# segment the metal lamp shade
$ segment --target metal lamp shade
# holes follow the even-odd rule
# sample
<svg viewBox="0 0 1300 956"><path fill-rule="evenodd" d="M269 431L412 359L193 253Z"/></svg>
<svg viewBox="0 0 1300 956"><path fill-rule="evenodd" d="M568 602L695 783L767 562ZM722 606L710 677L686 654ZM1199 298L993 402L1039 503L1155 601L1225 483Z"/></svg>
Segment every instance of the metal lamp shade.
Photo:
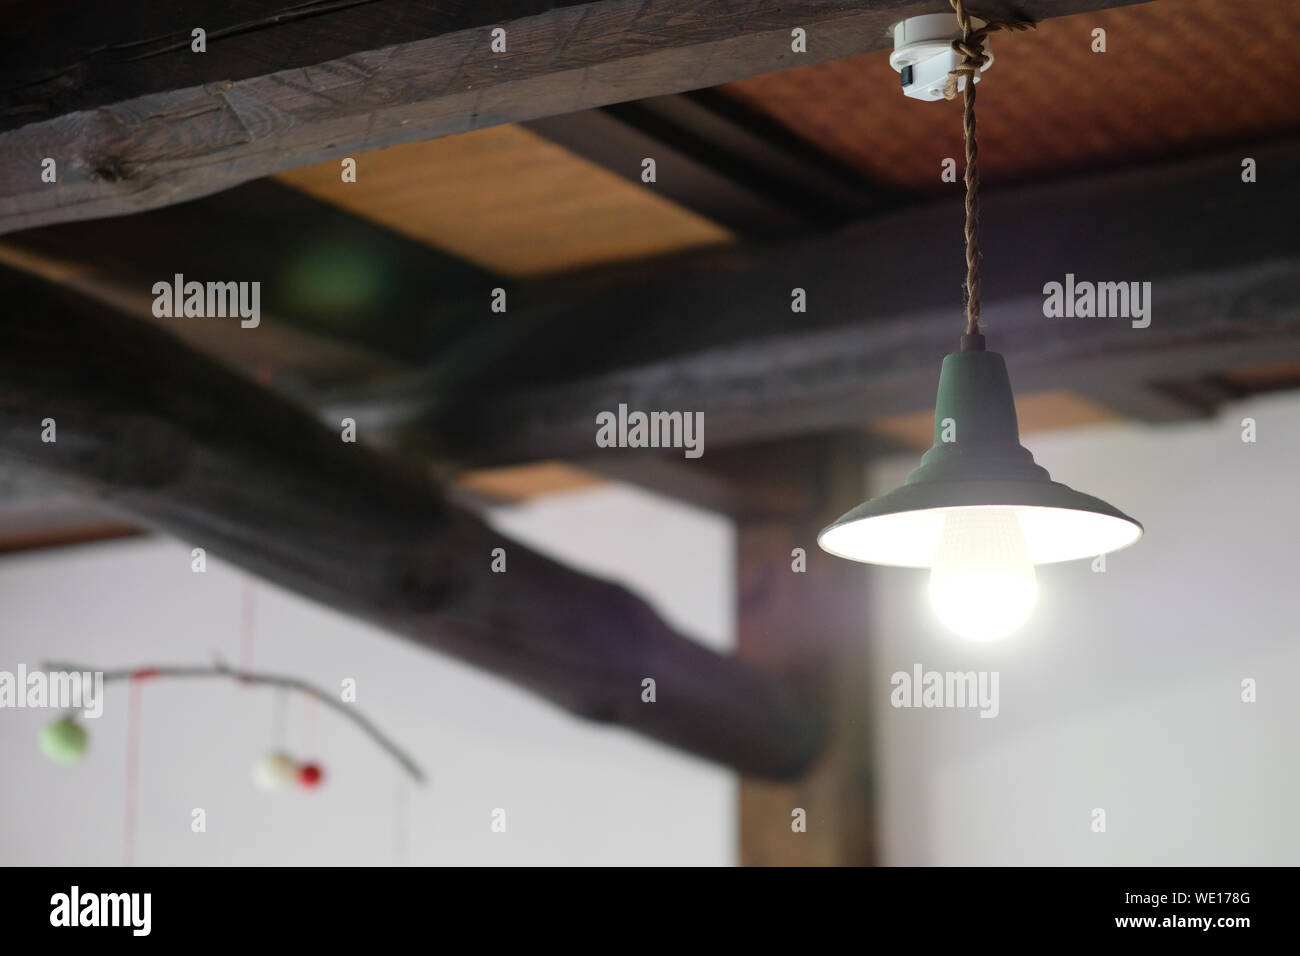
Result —
<svg viewBox="0 0 1300 956"><path fill-rule="evenodd" d="M1020 443L1016 413L1006 364L1000 354L981 350L949 354L943 361L936 404L934 445L900 487L857 506L820 532L817 543L830 553L856 561L907 567L931 567L947 514L959 509L1006 509L1014 511L1034 565L1091 557L1128 547L1142 537L1142 525L1108 503L1054 481Z"/></svg>

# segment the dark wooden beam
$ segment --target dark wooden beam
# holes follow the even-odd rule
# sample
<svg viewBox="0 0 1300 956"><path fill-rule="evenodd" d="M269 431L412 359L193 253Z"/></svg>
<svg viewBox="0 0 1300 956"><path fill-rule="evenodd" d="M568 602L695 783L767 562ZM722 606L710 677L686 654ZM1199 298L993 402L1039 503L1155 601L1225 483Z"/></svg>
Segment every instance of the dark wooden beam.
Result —
<svg viewBox="0 0 1300 956"><path fill-rule="evenodd" d="M6 25L6 39L22 37L26 42L11 44L0 78L0 130L13 128L146 95L223 81L239 81L267 74L271 70L300 70L362 52L576 6L584 0L477 0L473 4L398 0L221 0L177 0L163 5L140 2L118 3L113 14L91 12L73 0L52 0L40 3L10 3L24 9ZM194 28L206 31L206 53L192 50Z"/></svg>
<svg viewBox="0 0 1300 956"><path fill-rule="evenodd" d="M817 756L824 741L821 714L809 701L757 667L711 651L668 628L645 603L620 586L577 573L505 538L437 494L422 473L363 445L348 444L297 407L189 348L163 331L27 275L2 269L0 286L11 320L0 325L0 459L54 476L101 503L319 602L378 624L419 643L479 665L589 719L617 723L682 749L760 776L795 777ZM642 703L641 680L656 679L658 702ZM490 571L494 547L506 549L506 573ZM42 441L43 419L56 421L57 442ZM231 321L230 335L250 334Z"/></svg>
<svg viewBox="0 0 1300 956"><path fill-rule="evenodd" d="M62 493L49 482L23 472L0 466L0 556L26 551L87 544L136 536L145 533L138 524L126 521L77 495Z"/></svg>
<svg viewBox="0 0 1300 956"><path fill-rule="evenodd" d="M48 226L3 237L0 245L69 264L150 300L154 281L170 281L177 272L197 281L260 281L262 314L297 331L334 340L406 363L432 360L465 332L464 313L474 302L484 311L494 286L514 287L495 274L381 227L275 181L260 180L211 196L129 217ZM210 325L205 319L175 320L174 325Z"/></svg>
<svg viewBox="0 0 1300 956"><path fill-rule="evenodd" d="M889 25L907 16L947 9L939 0L795 0L777 5L760 1L702 3L697 0L613 0L576 4L544 0L501 0L469 5L396 0L296 4L244 2L220 6L199 0L165 5L136 0L94 13L60 4L34 7L35 21L11 16L0 111L15 127L0 135L0 232L77 219L124 214L189 199L285 169L395 144L709 86L779 69L829 60L887 46ZM987 0L980 12L992 17L1025 16L1038 19L1127 4L1127 0ZM190 52L191 29L208 29L208 52ZM793 27L807 30L807 54L791 53ZM490 29L506 29L507 52L492 53ZM41 182L43 159L57 160L58 184Z"/></svg>
<svg viewBox="0 0 1300 956"><path fill-rule="evenodd" d="M1215 369L1191 369L1188 374L1197 377L1181 382L1161 383L1157 381L1107 381L1111 376L1076 376L1071 383L1071 390L1126 418L1151 423L1165 423L1211 416L1225 402L1237 397L1225 389L1216 389L1204 373Z"/></svg>
<svg viewBox="0 0 1300 956"><path fill-rule="evenodd" d="M657 161L655 191L746 238L782 237L841 226L906 202L908 196L870 184L857 173L811 147L782 128L711 90L671 95L530 121L528 128L639 185L642 159L651 156Z"/></svg>
<svg viewBox="0 0 1300 956"><path fill-rule="evenodd" d="M737 522L736 534L738 654L777 672L793 685L806 687L822 701L828 713L829 743L818 762L798 781L777 782L742 779L740 789L740 861L742 865L869 865L877 861L875 827L875 766L870 699L880 685L871 678L871 636L867 630L869 601L868 574L862 565L836 559L816 547L816 531L865 496L865 470L855 448L827 441L815 452L804 442L774 444L750 453L752 467L761 473L763 464L779 472L789 470L791 460L800 462L800 474L786 479L792 495L802 506L783 515L749 516ZM797 811L802 811L802 827L795 827Z"/></svg>
<svg viewBox="0 0 1300 956"><path fill-rule="evenodd" d="M703 411L708 448L854 427L873 417L916 411L932 404L941 355L955 349L961 325L962 204L955 200L887 215L832 235L786 243L730 248L534 286L515 295L511 314L416 377L336 398L327 407L382 417L385 409L425 406L423 421L405 421L406 431L436 440L440 456L478 464L593 455L596 414L625 403L632 409ZM1120 412L1132 408L1133 389L1146 383L1200 378L1234 367L1300 355L1300 247L1294 235L1300 216L1300 144L1281 144L1102 176L991 193L983 210L984 314L990 346L1005 354L1018 389L1075 388L1103 402L1112 389ZM1049 281L1063 282L1068 272L1086 281L1152 282L1151 326L1136 329L1123 318L1045 318L1043 287ZM1255 184L1240 179L1241 155L1256 157L1262 173ZM792 314L789 295L795 286L807 290L808 313ZM1178 398L1189 415L1206 411Z"/></svg>
<svg viewBox="0 0 1300 956"><path fill-rule="evenodd" d="M807 436L719 448L697 460L684 460L680 452L642 449L603 449L578 462L585 472L639 486L674 499L726 515L742 523L803 521L823 510L825 490L809 473L821 476L822 464L833 454L837 463L852 463L863 473L872 456L899 450L899 446L864 434L857 436ZM834 515L825 515L828 521L849 508L849 504Z"/></svg>

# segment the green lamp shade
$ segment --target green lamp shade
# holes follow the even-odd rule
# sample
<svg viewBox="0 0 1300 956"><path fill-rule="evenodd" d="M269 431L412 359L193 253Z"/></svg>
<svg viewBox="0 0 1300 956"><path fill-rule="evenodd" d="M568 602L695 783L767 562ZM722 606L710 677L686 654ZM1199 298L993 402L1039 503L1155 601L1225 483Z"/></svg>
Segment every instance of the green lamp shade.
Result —
<svg viewBox="0 0 1300 956"><path fill-rule="evenodd" d="M936 404L934 445L900 487L855 507L819 533L818 544L827 552L856 561L904 567L932 567L947 520L951 513L978 509L1013 512L1033 565L1099 556L1129 546L1142 537L1142 525L1108 503L1054 481L1020 443L1014 401L1005 362L998 353L974 349L948 355L943 361Z"/></svg>

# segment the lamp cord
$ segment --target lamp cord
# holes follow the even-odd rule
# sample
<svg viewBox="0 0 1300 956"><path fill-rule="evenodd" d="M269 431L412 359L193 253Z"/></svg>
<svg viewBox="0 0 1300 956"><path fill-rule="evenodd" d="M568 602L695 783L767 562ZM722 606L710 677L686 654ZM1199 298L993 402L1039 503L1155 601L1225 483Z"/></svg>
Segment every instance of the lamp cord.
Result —
<svg viewBox="0 0 1300 956"><path fill-rule="evenodd" d="M984 50L984 41L989 34L1000 30L1023 31L1037 28L1031 21L990 22L980 29L973 29L970 15L965 8L963 0L950 0L963 34L952 43L952 48L961 58L949 75L944 89L944 99L956 99L960 74L965 74L963 120L965 151L965 254L967 267L966 286L966 329L963 338L963 350L984 348L979 322L980 318L979 181L975 110L976 88L975 77L988 61L988 55Z"/></svg>

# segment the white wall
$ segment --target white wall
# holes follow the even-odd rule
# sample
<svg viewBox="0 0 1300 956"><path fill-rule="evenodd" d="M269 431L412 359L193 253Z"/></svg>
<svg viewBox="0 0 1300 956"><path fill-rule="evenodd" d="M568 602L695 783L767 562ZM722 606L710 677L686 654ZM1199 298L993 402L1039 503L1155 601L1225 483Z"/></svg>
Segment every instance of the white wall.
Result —
<svg viewBox="0 0 1300 956"><path fill-rule="evenodd" d="M1297 600L1300 587L1300 395L1293 393L1241 403L1215 421L1162 427L1106 426L1030 438L1026 443L1057 480L1110 501L1145 524L1145 538L1131 549L1110 556L1104 575L1082 562L1039 568L1040 602L1027 627L998 645L970 645L938 626L925 599L926 572L873 569L874 689L866 703L876 715L882 763L882 836L886 861L896 864L1295 864L1300 861L1300 762L1296 744L1300 718L1300 619ZM985 720L972 710L893 709L889 703L890 675L918 663L937 671L998 670L1001 715ZM911 457L875 467L870 481L878 491L894 484L916 463ZM1242 704L1240 684L1248 676L1258 681L1258 703ZM1257 419L1258 443L1241 442L1241 419ZM1090 832L1092 808L1107 812L1107 833Z"/></svg>
<svg viewBox="0 0 1300 956"><path fill-rule="evenodd" d="M350 676L358 681L360 708L413 754L433 778L427 789L406 789L395 764L348 721L316 705L313 730L302 698L287 707L288 749L321 758L328 782L320 792L260 793L249 780L251 763L270 747L275 691L218 682L153 681L143 685L137 863L165 865L287 864L384 865L394 861L394 802L406 791L411 807L406 859L413 864L729 864L735 859L735 775L619 730L585 724L494 678L260 583L255 586L254 669L290 673L327 688ZM60 658L101 668L239 659L244 578L215 560L205 575L190 572L189 544L157 539L46 552L0 559L0 671ZM715 647L730 647L733 631L733 531L724 519L631 489L612 487L499 511L494 518L506 532L631 586L683 629ZM108 689L105 715L87 723L92 745L82 764L54 766L38 752L37 731L55 712L0 708L0 864L119 864L123 857L126 688ZM191 809L207 810L207 833L191 833ZM490 813L506 808L507 833L490 833Z"/></svg>

